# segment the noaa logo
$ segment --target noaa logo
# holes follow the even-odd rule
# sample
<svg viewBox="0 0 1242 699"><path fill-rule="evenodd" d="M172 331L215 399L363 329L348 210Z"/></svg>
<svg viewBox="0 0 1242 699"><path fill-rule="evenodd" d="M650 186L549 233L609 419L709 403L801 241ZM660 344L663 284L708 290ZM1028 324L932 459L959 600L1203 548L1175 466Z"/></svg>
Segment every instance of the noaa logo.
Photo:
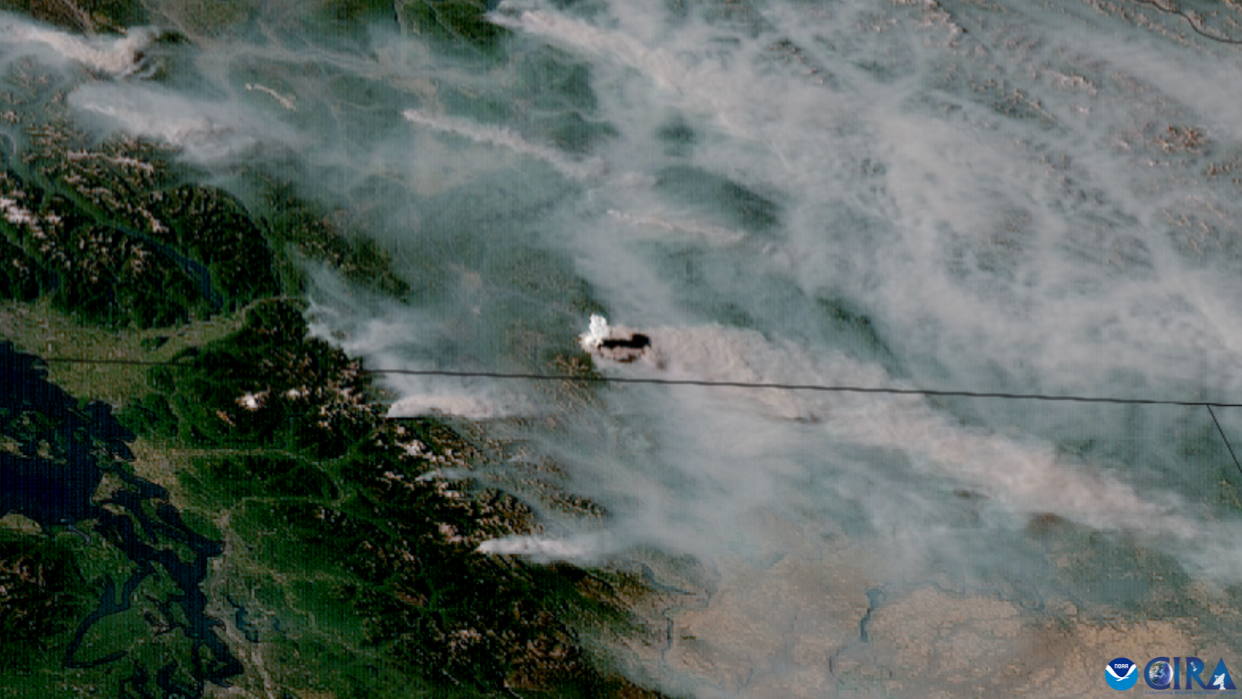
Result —
<svg viewBox="0 0 1242 699"><path fill-rule="evenodd" d="M1127 658L1119 657L1109 662L1106 666L1106 674L1105 678L1111 688L1117 690L1127 690L1135 685L1139 675L1136 663Z"/></svg>

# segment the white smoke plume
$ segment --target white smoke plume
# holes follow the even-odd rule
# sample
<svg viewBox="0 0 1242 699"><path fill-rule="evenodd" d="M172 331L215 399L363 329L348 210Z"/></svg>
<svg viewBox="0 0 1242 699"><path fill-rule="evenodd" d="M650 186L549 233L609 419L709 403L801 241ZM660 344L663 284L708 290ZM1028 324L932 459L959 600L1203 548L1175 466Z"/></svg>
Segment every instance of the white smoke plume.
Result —
<svg viewBox="0 0 1242 699"><path fill-rule="evenodd" d="M44 27L26 20L0 14L0 47L43 47L45 56L54 56L62 60L74 62L116 77L124 77L140 69L144 51L157 34L154 29L143 27L130 28L123 37L82 37L61 30Z"/></svg>

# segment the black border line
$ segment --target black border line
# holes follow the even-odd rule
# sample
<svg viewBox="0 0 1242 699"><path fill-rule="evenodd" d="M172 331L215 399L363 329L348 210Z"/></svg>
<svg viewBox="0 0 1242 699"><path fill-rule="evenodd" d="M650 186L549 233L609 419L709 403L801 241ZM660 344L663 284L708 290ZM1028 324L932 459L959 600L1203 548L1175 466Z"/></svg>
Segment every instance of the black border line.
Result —
<svg viewBox="0 0 1242 699"><path fill-rule="evenodd" d="M1213 410L1211 405L1206 405L1207 408L1232 458L1240 473L1242 473L1242 463L1240 463L1229 441L1226 436L1224 431Z"/></svg>
<svg viewBox="0 0 1242 699"><path fill-rule="evenodd" d="M981 392L958 390L914 389L833 385L723 381L681 379L563 375L474 371L391 369L363 369L362 374L471 378L599 383L614 384L639 384L803 391L868 394L1020 400L1135 405L1164 405L1190 407L1242 408L1242 403L1136 398L1098 397L1070 395L1028 394L1000 392ZM62 357L41 358L46 363L146 366L188 366L188 362Z"/></svg>

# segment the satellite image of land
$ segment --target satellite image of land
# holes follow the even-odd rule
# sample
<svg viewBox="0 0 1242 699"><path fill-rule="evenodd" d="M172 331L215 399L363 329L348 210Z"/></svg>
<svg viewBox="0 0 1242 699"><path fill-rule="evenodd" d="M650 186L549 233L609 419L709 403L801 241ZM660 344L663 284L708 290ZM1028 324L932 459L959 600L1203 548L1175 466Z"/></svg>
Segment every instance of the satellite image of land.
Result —
<svg viewBox="0 0 1242 699"><path fill-rule="evenodd" d="M238 699L1012 697L1100 697L1232 691L1242 669L1242 316L1242 4L1214 0L0 0L0 699Z"/></svg>

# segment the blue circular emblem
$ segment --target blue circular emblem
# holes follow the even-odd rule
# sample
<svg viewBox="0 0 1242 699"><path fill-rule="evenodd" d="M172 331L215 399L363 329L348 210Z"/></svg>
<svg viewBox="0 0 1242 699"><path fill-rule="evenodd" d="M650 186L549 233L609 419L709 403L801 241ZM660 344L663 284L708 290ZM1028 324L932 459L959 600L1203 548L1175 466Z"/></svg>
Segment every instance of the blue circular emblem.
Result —
<svg viewBox="0 0 1242 699"><path fill-rule="evenodd" d="M1111 688L1121 691L1135 686L1140 674L1136 664L1128 658L1118 657L1106 664L1105 678Z"/></svg>
<svg viewBox="0 0 1242 699"><path fill-rule="evenodd" d="M1173 669L1169 662L1165 659L1161 658L1153 661L1149 663L1148 672L1148 684L1152 687L1158 689L1165 689L1169 687L1172 681Z"/></svg>

